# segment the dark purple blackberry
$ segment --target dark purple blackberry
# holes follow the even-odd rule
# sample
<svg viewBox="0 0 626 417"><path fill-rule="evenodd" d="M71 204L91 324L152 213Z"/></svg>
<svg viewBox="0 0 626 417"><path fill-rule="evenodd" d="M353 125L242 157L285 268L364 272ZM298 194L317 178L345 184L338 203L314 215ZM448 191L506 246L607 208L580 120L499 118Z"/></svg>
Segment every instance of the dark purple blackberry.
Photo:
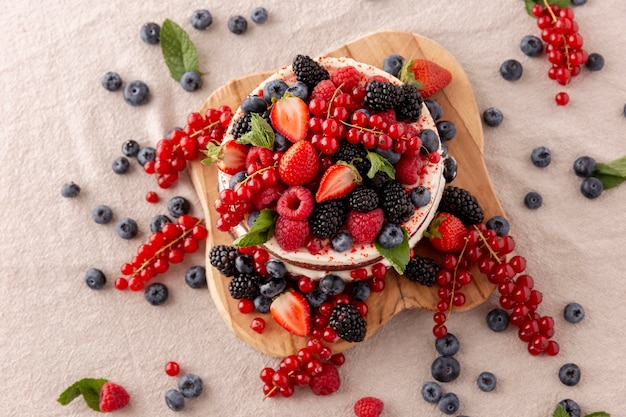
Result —
<svg viewBox="0 0 626 417"><path fill-rule="evenodd" d="M218 270L223 275L227 277L231 277L236 273L235 261L238 255L238 251L235 247L224 245L218 245L211 248L209 255L210 264Z"/></svg>
<svg viewBox="0 0 626 417"><path fill-rule="evenodd" d="M232 134L235 139L237 139L244 134L251 130L251 124L250 124L252 117L252 112L247 112L249 113L245 113L240 117L235 122L232 129ZM266 110L260 115L270 124L269 114L270 112Z"/></svg>
<svg viewBox="0 0 626 417"><path fill-rule="evenodd" d="M311 228L311 233L315 236L321 238L329 238L335 235L339 230L345 221L347 216L347 211L345 199L332 199L320 203L315 206L311 215L308 220Z"/></svg>
<svg viewBox="0 0 626 417"><path fill-rule="evenodd" d="M384 184L381 188L380 195L381 207L385 213L385 218L389 223L400 224L408 220L414 212L414 207L409 195L398 181L393 180Z"/></svg>
<svg viewBox="0 0 626 417"><path fill-rule="evenodd" d="M234 277L229 283L228 289L232 298L237 299L247 299L254 300L259 293L259 285L261 284L262 278L259 274L255 272L248 274L239 273L237 272Z"/></svg>
<svg viewBox="0 0 626 417"><path fill-rule="evenodd" d="M434 285L436 281L436 276L440 268L439 267L434 259L415 255L408 263L405 269L404 275L410 280L421 284L430 287Z"/></svg>
<svg viewBox="0 0 626 417"><path fill-rule="evenodd" d="M382 171L377 171L372 178L366 176L364 177L365 181L368 186L377 190L380 190L384 184L392 180L392 178Z"/></svg>
<svg viewBox="0 0 626 417"><path fill-rule="evenodd" d="M297 81L301 81L308 86L310 92L322 80L330 79L330 74L324 67L308 56L298 54L292 62L292 69L295 74Z"/></svg>
<svg viewBox="0 0 626 417"><path fill-rule="evenodd" d="M389 82L385 82L376 80L372 80L367 85L366 90L366 94L364 103L373 110L384 111L390 110L399 104L400 95L400 91L399 87Z"/></svg>
<svg viewBox="0 0 626 417"><path fill-rule="evenodd" d="M341 141L337 150L331 157L334 162L343 161L354 165L364 178L371 167L371 163L367 158L368 151L361 145L352 144L346 140Z"/></svg>
<svg viewBox="0 0 626 417"><path fill-rule="evenodd" d="M421 94L415 86L410 84L404 84L399 88L400 94L399 104L395 108L396 116L398 120L405 120L413 122L417 121L421 113L421 108L423 103L423 99Z"/></svg>
<svg viewBox="0 0 626 417"><path fill-rule="evenodd" d="M373 210L377 208L379 204L379 200L377 192L374 189L363 186L359 186L354 189L348 196L348 207L352 210L359 212L367 212Z"/></svg>
<svg viewBox="0 0 626 417"><path fill-rule="evenodd" d="M350 304L338 303L333 310L329 319L329 325L337 334L341 338L349 342L359 342L363 341L366 335L366 323L354 305Z"/></svg>
<svg viewBox="0 0 626 417"><path fill-rule="evenodd" d="M459 218L464 224L469 225L480 223L484 220L484 213L476 198L468 191L459 187L449 186L444 189L438 210L440 211L449 213Z"/></svg>

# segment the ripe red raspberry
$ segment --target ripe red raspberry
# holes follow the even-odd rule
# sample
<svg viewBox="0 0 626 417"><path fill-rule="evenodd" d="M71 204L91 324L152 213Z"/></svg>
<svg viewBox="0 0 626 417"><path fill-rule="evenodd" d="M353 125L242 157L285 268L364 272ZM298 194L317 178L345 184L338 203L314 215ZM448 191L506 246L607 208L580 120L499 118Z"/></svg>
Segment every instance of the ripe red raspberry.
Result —
<svg viewBox="0 0 626 417"><path fill-rule="evenodd" d="M283 186L277 185L273 185L263 189L257 194L253 198L253 205L256 210L261 210L265 208L271 208L274 204L279 198L284 188Z"/></svg>
<svg viewBox="0 0 626 417"><path fill-rule="evenodd" d="M350 211L348 214L346 223L349 231L353 238L354 243L370 243L374 242L382 227L384 220L384 211L380 208L367 212L362 212Z"/></svg>
<svg viewBox="0 0 626 417"><path fill-rule="evenodd" d="M342 91L347 92L351 92L353 88L357 87L361 81L361 76L359 72L355 67L351 66L347 66L339 68L332 73L330 77L331 81L337 86L341 86Z"/></svg>
<svg viewBox="0 0 626 417"><path fill-rule="evenodd" d="M294 186L287 189L278 200L276 209L279 215L291 220L306 220L311 214L313 210L313 196L310 190L302 186Z"/></svg>
<svg viewBox="0 0 626 417"><path fill-rule="evenodd" d="M312 377L309 385L312 392L316 395L328 395L338 390L340 386L340 377L337 368L334 364L329 362L330 363L324 363L321 372Z"/></svg>
<svg viewBox="0 0 626 417"><path fill-rule="evenodd" d="M267 148L255 146L252 146L246 156L246 167L254 163L258 164L257 165L258 169L272 165L274 161L273 158L273 152Z"/></svg>
<svg viewBox="0 0 626 417"><path fill-rule="evenodd" d="M419 180L419 176L421 167L421 159L419 156L415 156L404 154L395 166L396 172L396 180L402 184L408 186L416 186Z"/></svg>
<svg viewBox="0 0 626 417"><path fill-rule="evenodd" d="M319 98L324 100L328 103L332 98L334 94L337 87L331 80L323 80L316 85L311 92L310 99Z"/></svg>
<svg viewBox="0 0 626 417"><path fill-rule="evenodd" d="M363 397L357 401L354 405L354 412L357 417L378 417L382 412L384 407L384 403L380 400L374 397Z"/></svg>
<svg viewBox="0 0 626 417"><path fill-rule="evenodd" d="M310 231L310 227L308 221L304 220L291 220L281 216L276 219L274 235L280 247L286 251L294 251L305 245Z"/></svg>
<svg viewBox="0 0 626 417"><path fill-rule="evenodd" d="M99 407L101 412L111 412L124 407L129 403L130 397L126 390L121 386L112 382L107 382L100 388L99 395Z"/></svg>
<svg viewBox="0 0 626 417"><path fill-rule="evenodd" d="M387 125L391 125L397 121L395 110L391 109L386 111L375 113L381 117L382 117L383 121L387 123Z"/></svg>

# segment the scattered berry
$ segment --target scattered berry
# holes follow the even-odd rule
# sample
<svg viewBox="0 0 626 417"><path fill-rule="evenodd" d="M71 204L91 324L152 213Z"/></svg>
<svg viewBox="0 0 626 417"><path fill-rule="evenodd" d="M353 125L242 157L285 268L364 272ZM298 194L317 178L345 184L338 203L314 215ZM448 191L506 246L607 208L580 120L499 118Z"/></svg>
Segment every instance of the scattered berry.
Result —
<svg viewBox="0 0 626 417"><path fill-rule="evenodd" d="M126 157L122 156L120 156L114 160L112 164L112 168L113 172L119 175L125 174L129 170L130 166L130 162L129 161Z"/></svg>
<svg viewBox="0 0 626 417"><path fill-rule="evenodd" d="M165 369L166 374L173 377L178 375L180 371L180 367L178 363L174 361L171 361L166 364Z"/></svg>
<svg viewBox="0 0 626 417"><path fill-rule="evenodd" d="M150 22L143 25L140 30L140 37L145 43L153 45L159 43L160 37L160 26L156 23Z"/></svg>
<svg viewBox="0 0 626 417"><path fill-rule="evenodd" d="M101 412L111 412L126 407L130 401L130 396L124 387L112 382L106 382L101 386L99 393L99 408Z"/></svg>
<svg viewBox="0 0 626 417"><path fill-rule="evenodd" d="M268 18L268 10L263 7L256 7L252 10L250 18L253 22L257 24L262 24L266 22Z"/></svg>
<svg viewBox="0 0 626 417"><path fill-rule="evenodd" d="M569 95L565 92L559 92L555 97L555 101L557 105L563 106L568 104L569 100Z"/></svg>
<svg viewBox="0 0 626 417"><path fill-rule="evenodd" d="M564 314L564 319L570 323L578 323L583 320L585 316L585 312L583 306L578 303L572 302L574 303L569 303L565 306L563 316Z"/></svg>
<svg viewBox="0 0 626 417"><path fill-rule="evenodd" d="M596 161L592 157L586 156L581 156L574 161L573 168L575 174L580 177L586 178L591 176L594 172L596 168Z"/></svg>
<svg viewBox="0 0 626 417"><path fill-rule="evenodd" d="M144 292L144 296L147 302L152 305L156 306L164 304L167 300L169 293L167 288L164 284L160 283L153 283L146 287Z"/></svg>
<svg viewBox="0 0 626 417"><path fill-rule="evenodd" d="M530 57L535 57L541 55L544 49L542 40L538 37L533 35L527 35L522 38L520 44L520 48L522 52L526 55Z"/></svg>
<svg viewBox="0 0 626 417"><path fill-rule="evenodd" d="M604 189L604 186L601 180L595 177L588 177L583 180L581 184L580 189L581 193L587 198L592 199L598 198L602 193Z"/></svg>
<svg viewBox="0 0 626 417"><path fill-rule="evenodd" d="M169 200L167 205L169 214L173 217L177 218L190 212L191 206L190 202L185 198L181 196L175 196Z"/></svg>
<svg viewBox="0 0 626 417"><path fill-rule="evenodd" d="M185 398L179 390L171 389L165 392L165 401L167 405L171 410L176 412L181 411L185 408Z"/></svg>
<svg viewBox="0 0 626 417"><path fill-rule="evenodd" d="M79 186L73 182L71 182L63 185L61 191L61 195L66 198L73 198L78 196L81 190Z"/></svg>
<svg viewBox="0 0 626 417"><path fill-rule="evenodd" d="M558 376L560 381L565 385L569 386L573 386L577 385L581 377L581 373L580 369L576 364L572 363L565 363L559 370Z"/></svg>
<svg viewBox="0 0 626 417"><path fill-rule="evenodd" d="M146 201L153 204L158 202L159 201L159 197L157 193L153 191L148 191L150 192L147 192L145 197Z"/></svg>
<svg viewBox="0 0 626 417"><path fill-rule="evenodd" d="M424 384L421 389L421 393L424 400L430 403L438 403L442 395L442 390L441 386L437 383L433 381L429 381Z"/></svg>
<svg viewBox="0 0 626 417"><path fill-rule="evenodd" d="M457 337L451 333L447 333L444 337L436 339L435 343L435 347L438 353L443 356L452 356L456 354L459 350L460 344Z"/></svg>
<svg viewBox="0 0 626 417"><path fill-rule="evenodd" d="M119 220L116 225L116 231L119 236L124 239L132 239L137 235L138 231L138 227L136 221L130 218L126 217Z"/></svg>
<svg viewBox="0 0 626 417"><path fill-rule="evenodd" d="M95 222L99 224L107 224L111 221L113 217L113 213L109 206L103 205L99 205L92 210L92 217Z"/></svg>
<svg viewBox="0 0 626 417"><path fill-rule="evenodd" d="M480 374L477 379L477 384L480 390L487 392L491 392L496 388L497 380L494 374L490 372L486 371Z"/></svg>
<svg viewBox="0 0 626 417"><path fill-rule="evenodd" d="M580 406L574 400L570 399L564 399L558 403L558 406L560 406L568 413L569 417L581 417L582 413Z"/></svg>
<svg viewBox="0 0 626 417"><path fill-rule="evenodd" d="M134 80L127 84L124 89L124 99L126 103L132 106L137 106L146 104L149 100L150 96L150 91L147 85L142 81L138 80Z"/></svg>
<svg viewBox="0 0 626 417"><path fill-rule="evenodd" d="M508 81L515 81L520 79L522 75L523 71L522 65L518 60L510 59L503 62L500 68L500 73L503 78Z"/></svg>
<svg viewBox="0 0 626 417"><path fill-rule="evenodd" d="M532 191L526 194L524 198L524 203L527 208L532 209L537 209L541 207L543 201L542 197L539 193Z"/></svg>
<svg viewBox="0 0 626 417"><path fill-rule="evenodd" d="M531 153L531 160L533 164L538 167L545 167L549 165L551 161L551 151L547 148L543 146L539 146L534 148Z"/></svg>
<svg viewBox="0 0 626 417"><path fill-rule="evenodd" d="M314 395L327 395L331 394L339 389L341 384L340 377L336 366L332 363L322 363L322 370L311 378L309 386Z"/></svg>
<svg viewBox="0 0 626 417"><path fill-rule="evenodd" d="M134 140L130 139L132 140L127 140L122 143L122 145L121 150L123 155L129 158L132 157L136 157L139 152L140 148L140 146L138 142Z"/></svg>
<svg viewBox="0 0 626 417"><path fill-rule="evenodd" d="M493 331L497 332L501 332L507 329L509 322L509 317L508 313L504 310L500 308L495 308L488 313L486 317L487 326Z"/></svg>
<svg viewBox="0 0 626 417"><path fill-rule="evenodd" d="M178 387L180 392L185 398L189 398L198 397L202 393L203 389L203 383L202 379L198 376L194 374L186 374L179 380Z"/></svg>
<svg viewBox="0 0 626 417"><path fill-rule="evenodd" d="M382 412L384 407L384 403L380 399L373 397L363 397L356 401L354 405L354 412L357 417L378 417Z"/></svg>
<svg viewBox="0 0 626 417"><path fill-rule="evenodd" d="M185 91L192 92L197 90L202 87L202 77L198 72L194 71L186 71L182 76L180 80L180 84Z"/></svg>
<svg viewBox="0 0 626 417"><path fill-rule="evenodd" d="M106 278L104 274L101 270L94 268L89 268L86 273L84 278L86 283L89 288L96 290L102 289L106 283Z"/></svg>
<svg viewBox="0 0 626 417"><path fill-rule="evenodd" d="M603 56L597 53L592 53L590 54L589 54L587 62L586 61L585 66L588 70L593 71L597 71L601 70L604 66L605 61Z"/></svg>
<svg viewBox="0 0 626 417"><path fill-rule="evenodd" d="M260 317L257 317L252 320L250 325L251 329L257 333L262 334L266 326L266 323L264 319Z"/></svg>
<svg viewBox="0 0 626 417"><path fill-rule="evenodd" d="M137 160L141 166L144 166L147 162L156 160L156 152L155 148L151 147L144 147L139 150L137 154Z"/></svg>
<svg viewBox="0 0 626 417"><path fill-rule="evenodd" d="M571 4L578 6L586 4L587 0L571 0Z"/></svg>
<svg viewBox="0 0 626 417"><path fill-rule="evenodd" d="M438 403L438 407L440 411L446 414L450 415L456 413L460 405L460 403L457 395L453 393L445 393L440 399Z"/></svg>
<svg viewBox="0 0 626 417"><path fill-rule="evenodd" d="M115 72L109 71L103 75L101 79L101 83L104 88L109 91L116 91L120 89L122 85L122 80L119 74Z"/></svg>
<svg viewBox="0 0 626 417"><path fill-rule="evenodd" d="M431 373L434 379L440 382L449 382L455 380L459 376L461 368L459 363L454 357L450 356L438 356L434 361L431 366Z"/></svg>
<svg viewBox="0 0 626 417"><path fill-rule="evenodd" d="M440 138L441 142L446 142L451 140L455 137L457 132L456 127L452 122L444 120L439 120L441 121L436 122L436 128Z"/></svg>
<svg viewBox="0 0 626 417"><path fill-rule="evenodd" d="M482 115L482 118L485 124L491 127L496 127L500 125L503 121L504 117L502 111L494 107L490 107L485 110Z"/></svg>
<svg viewBox="0 0 626 417"><path fill-rule="evenodd" d="M247 21L245 17L240 15L236 15L230 17L227 24L230 31L235 34L240 35L246 32L247 28Z"/></svg>
<svg viewBox="0 0 626 417"><path fill-rule="evenodd" d="M164 215L156 215L151 221L150 228L152 232L160 232L165 224L170 223L172 223L171 219L168 216Z"/></svg>
<svg viewBox="0 0 626 417"><path fill-rule="evenodd" d="M205 267L201 266L192 266L186 271L185 276L185 281L188 286L194 289L203 288L207 286L206 271Z"/></svg>
<svg viewBox="0 0 626 417"><path fill-rule="evenodd" d="M193 12L190 19L191 25L196 29L200 30L204 30L208 28L212 23L212 15L208 10L204 9L198 9Z"/></svg>
<svg viewBox="0 0 626 417"><path fill-rule="evenodd" d="M488 229L495 231L496 235L501 236L508 235L510 228L510 224L508 220L502 216L496 215L487 220L485 224Z"/></svg>

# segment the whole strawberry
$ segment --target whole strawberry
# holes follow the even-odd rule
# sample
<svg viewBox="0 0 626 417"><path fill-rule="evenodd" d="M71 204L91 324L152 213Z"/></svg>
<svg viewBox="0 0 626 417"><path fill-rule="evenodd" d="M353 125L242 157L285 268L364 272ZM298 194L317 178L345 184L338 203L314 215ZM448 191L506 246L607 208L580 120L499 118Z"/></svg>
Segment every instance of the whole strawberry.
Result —
<svg viewBox="0 0 626 417"><path fill-rule="evenodd" d="M400 73L399 78L405 82L416 86L424 98L428 98L441 89L447 86L452 81L452 74L446 69L440 66L434 62L426 59L419 59L407 62Z"/></svg>
<svg viewBox="0 0 626 417"><path fill-rule="evenodd" d="M88 406L95 411L104 412L111 412L126 407L129 403L130 397L125 388L117 384L104 379L84 378L69 386L60 396L57 401L62 405L66 405L76 398L82 395Z"/></svg>
<svg viewBox="0 0 626 417"><path fill-rule="evenodd" d="M460 252L465 245L468 230L461 220L449 213L441 212L433 219L428 229L423 235L428 238L434 247L441 252L450 253Z"/></svg>
<svg viewBox="0 0 626 417"><path fill-rule="evenodd" d="M357 417L378 417L382 412L384 407L384 403L380 399L373 397L363 397L357 401L354 405L354 412Z"/></svg>
<svg viewBox="0 0 626 417"><path fill-rule="evenodd" d="M319 159L316 151L313 145L309 141L301 140L292 145L283 155L279 162L279 174L282 181L291 186L302 185L307 183L314 179L318 172L319 164Z"/></svg>

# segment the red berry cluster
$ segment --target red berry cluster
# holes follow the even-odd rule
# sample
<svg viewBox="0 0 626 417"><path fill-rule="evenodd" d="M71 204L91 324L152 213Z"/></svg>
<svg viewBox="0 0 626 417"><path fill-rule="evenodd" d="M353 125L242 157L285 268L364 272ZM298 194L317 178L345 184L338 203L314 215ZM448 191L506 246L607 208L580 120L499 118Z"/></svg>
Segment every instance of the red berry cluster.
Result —
<svg viewBox="0 0 626 417"><path fill-rule="evenodd" d="M559 350L558 342L550 340L554 333L554 321L551 317L538 315L537 309L542 300L542 293L534 288L534 282L531 276L524 274L526 262L523 257L516 255L509 258L515 247L515 240L509 235L500 236L483 224L479 224L470 229L465 239L465 246L459 254L445 254L436 278L439 287L438 294L440 300L433 318L435 322L433 333L438 338L444 337L447 333L446 323L454 307L461 307L465 302L465 295L459 290L473 281L470 266L476 266L481 273L485 274L490 282L496 285L500 295L499 303L502 308L509 311L510 323L518 328L518 337L528 345L528 351L533 355L541 354L556 355Z"/></svg>
<svg viewBox="0 0 626 417"><path fill-rule="evenodd" d="M187 124L183 130L176 129L171 132L167 138L160 139L156 145L156 157L154 161L147 161L143 167L145 172L149 174L156 174L158 185L162 188L169 188L177 182L179 176L179 172L184 170L187 166L187 162L198 158L209 142L220 143L225 131L229 124L232 116L232 110L227 106L222 106L217 109L209 109L204 116L196 111L188 115Z"/></svg>
<svg viewBox="0 0 626 417"><path fill-rule="evenodd" d="M548 60L553 64L548 72L549 78L557 81L560 85L568 86L572 78L578 75L581 71L581 66L587 62L588 54L582 47L584 38L578 33L578 25L574 18L574 11L568 7L562 8L554 4L548 5L547 2L545 6L538 4L534 5L531 10L531 14L537 18L537 25L541 31L541 38L547 44L546 49ZM567 92L560 92L555 96L556 105L566 105L569 101L569 96Z"/></svg>
<svg viewBox="0 0 626 417"><path fill-rule="evenodd" d="M169 268L169 264L177 264L183 261L185 254L197 251L199 247L199 243L207 238L208 234L207 230L200 219L187 215L182 215L177 219L177 223L168 223L163 226L162 230L152 233L147 243L141 244L131 262L121 265L121 272L124 276L116 279L115 286L119 291L129 288L133 291L139 291L143 289L145 284L159 274L165 273Z"/></svg>

